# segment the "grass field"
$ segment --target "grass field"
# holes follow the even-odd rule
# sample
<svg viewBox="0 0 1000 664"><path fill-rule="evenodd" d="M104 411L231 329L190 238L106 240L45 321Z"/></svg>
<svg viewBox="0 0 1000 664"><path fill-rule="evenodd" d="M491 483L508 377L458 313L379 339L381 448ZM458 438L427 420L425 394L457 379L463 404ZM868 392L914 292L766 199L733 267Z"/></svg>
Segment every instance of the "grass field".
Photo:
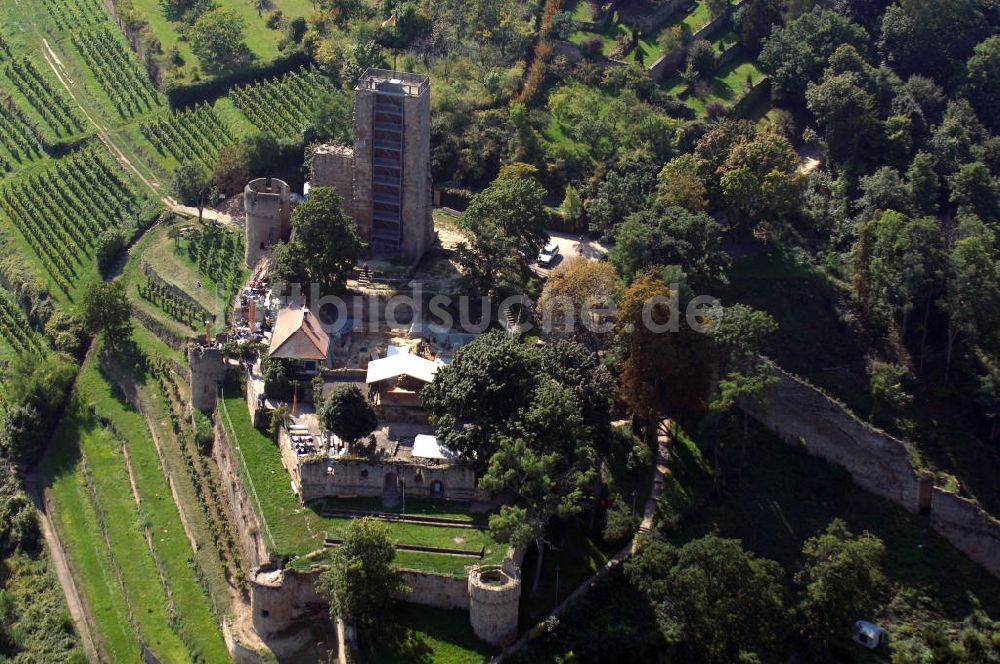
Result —
<svg viewBox="0 0 1000 664"><path fill-rule="evenodd" d="M88 602L94 601L101 608L95 611L99 633L106 639L108 652L134 652L138 638L164 661L226 661L228 656L211 605L191 565L192 552L143 417L125 404L119 392L108 384L94 362L86 363L74 394L81 405L59 429L54 445L43 466L43 475L49 485L56 518L73 562L81 571ZM128 450L141 507L136 505L123 451ZM114 424L117 435L96 421L84 408L91 408ZM125 604L130 605L140 635L131 634ZM125 594L110 579L115 579L113 559L121 571ZM99 534L104 529L111 549L102 546ZM148 529L152 542L151 550L143 530Z"/></svg>
<svg viewBox="0 0 1000 664"><path fill-rule="evenodd" d="M360 653L359 661L368 664L480 664L496 652L476 637L472 631L466 612L459 610L448 610L410 604L399 604L394 610L399 632L374 647L372 651Z"/></svg>
<svg viewBox="0 0 1000 664"><path fill-rule="evenodd" d="M252 3L245 0L216 0L215 6L234 12L244 20L247 45L259 61L266 62L273 60L279 55L278 44L283 35L283 30L274 30L267 28L265 23L271 11L259 14ZM176 46L185 64L180 70L179 81L190 81L194 66L198 66L203 77L206 73L191 49L190 42L181 37L181 25L169 21L164 15L160 0L132 0L134 6L148 20L150 30L160 41L165 52ZM282 12L286 21L296 17L304 17L316 9L311 0L273 0L271 7Z"/></svg>
<svg viewBox="0 0 1000 664"><path fill-rule="evenodd" d="M664 82L665 89L672 94L680 95L687 105L700 115L704 115L707 106L714 102L720 103L727 108L739 101L748 90L748 85L756 85L765 77L754 62L738 59L718 70L710 80L696 83L692 90L685 95L683 93L687 85L679 75Z"/></svg>

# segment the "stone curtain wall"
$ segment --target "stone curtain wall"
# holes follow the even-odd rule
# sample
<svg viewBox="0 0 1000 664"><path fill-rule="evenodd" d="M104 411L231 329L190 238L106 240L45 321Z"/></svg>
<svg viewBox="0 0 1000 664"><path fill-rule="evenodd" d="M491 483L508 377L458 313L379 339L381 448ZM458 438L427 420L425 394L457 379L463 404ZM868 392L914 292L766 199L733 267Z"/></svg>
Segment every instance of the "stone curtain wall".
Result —
<svg viewBox="0 0 1000 664"><path fill-rule="evenodd" d="M842 405L804 381L778 369L779 381L767 391L765 405L761 408L746 407L747 412L786 443L800 445L809 453L845 468L858 486L893 501L911 512L927 514L933 528L956 547L996 576L1000 577L1000 522L973 502L938 487L931 487L931 478L921 476L913 466L911 445L860 420Z"/></svg>
<svg viewBox="0 0 1000 664"><path fill-rule="evenodd" d="M260 524L255 509L243 483L237 460L227 433L217 411L215 426L215 439L212 452L213 458L219 467L223 489L236 523L238 539L245 569L251 569L269 562L269 555L261 534Z"/></svg>
<svg viewBox="0 0 1000 664"><path fill-rule="evenodd" d="M411 588L411 592L394 594L395 598L405 602L445 609L469 610L469 598L466 580L426 572L411 570L401 570L401 574L406 585Z"/></svg>
<svg viewBox="0 0 1000 664"><path fill-rule="evenodd" d="M1000 577L1000 522L971 501L937 487L933 487L929 517L933 528L957 547L996 576Z"/></svg>

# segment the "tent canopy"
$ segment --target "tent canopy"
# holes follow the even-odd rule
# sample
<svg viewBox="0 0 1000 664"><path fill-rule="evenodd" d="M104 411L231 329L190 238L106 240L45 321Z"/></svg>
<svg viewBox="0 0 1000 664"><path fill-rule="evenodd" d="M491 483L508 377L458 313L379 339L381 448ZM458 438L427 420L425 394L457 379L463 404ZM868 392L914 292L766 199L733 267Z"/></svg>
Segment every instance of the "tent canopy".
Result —
<svg viewBox="0 0 1000 664"><path fill-rule="evenodd" d="M366 383L371 384L405 375L419 380L425 383L433 382L434 375L441 363L412 354L404 347L390 346L386 357L369 362L367 370Z"/></svg>

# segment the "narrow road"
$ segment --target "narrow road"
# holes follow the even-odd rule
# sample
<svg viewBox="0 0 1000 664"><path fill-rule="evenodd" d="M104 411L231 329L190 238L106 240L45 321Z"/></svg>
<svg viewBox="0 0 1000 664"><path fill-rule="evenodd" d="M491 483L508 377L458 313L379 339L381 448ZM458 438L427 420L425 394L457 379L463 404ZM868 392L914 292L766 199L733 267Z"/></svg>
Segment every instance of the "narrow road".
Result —
<svg viewBox="0 0 1000 664"><path fill-rule="evenodd" d="M643 516L636 536L591 576L574 589L566 598L550 611L549 616L558 617L574 602L595 586L597 582L637 551L642 536L651 532L658 499L662 491L664 475L668 472L667 463L671 438L670 430L673 424L669 419L663 419L657 427L657 452L652 475L650 496L645 504ZM509 646L491 660L489 664L498 664L524 647L530 635L528 630L515 643Z"/></svg>
<svg viewBox="0 0 1000 664"><path fill-rule="evenodd" d="M63 589L69 611L80 637L84 652L89 662L97 664L101 661L99 657L87 612L76 585L60 540L49 516L46 504L37 484L36 476L32 473L24 478L25 487L35 505L47 550L58 581Z"/></svg>

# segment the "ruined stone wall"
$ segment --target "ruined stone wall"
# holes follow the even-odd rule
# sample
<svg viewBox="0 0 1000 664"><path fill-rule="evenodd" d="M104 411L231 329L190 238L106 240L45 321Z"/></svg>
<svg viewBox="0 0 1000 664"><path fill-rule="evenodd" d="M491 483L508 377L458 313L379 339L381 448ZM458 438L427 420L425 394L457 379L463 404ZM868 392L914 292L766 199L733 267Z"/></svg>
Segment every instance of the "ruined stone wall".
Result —
<svg viewBox="0 0 1000 664"><path fill-rule="evenodd" d="M198 300L182 289L164 278L143 258L140 262L140 269L141 273L176 298L193 306L198 312L198 318L203 321L207 320L214 324L216 318L215 314L208 311Z"/></svg>
<svg viewBox="0 0 1000 664"><path fill-rule="evenodd" d="M305 573L288 570L261 568L253 571L249 576L252 618L255 631L264 639L275 636L296 623L320 617L328 612L329 602L315 589L321 570L317 570Z"/></svg>
<svg viewBox="0 0 1000 664"><path fill-rule="evenodd" d="M653 32L672 17L681 7L689 2L689 0L669 0L657 8L654 12L648 15L638 26L644 33L651 33Z"/></svg>
<svg viewBox="0 0 1000 664"><path fill-rule="evenodd" d="M753 417L788 444L801 445L806 452L843 467L849 472L855 484L871 492L889 499L911 512L928 515L931 526L953 545L995 575L1000 577L1000 521L971 501L932 485L932 478L919 474L913 465L910 444L881 431L862 421L842 405L799 378L777 369L779 381L767 390L764 406L746 408Z"/></svg>
<svg viewBox="0 0 1000 664"><path fill-rule="evenodd" d="M318 568L305 573L290 569L272 569L266 567L253 570L249 577L252 618L255 630L264 639L277 635L297 623L325 615L328 611L329 604L324 596L317 591L316 584L324 568ZM470 610L469 583L464 579L421 571L402 569L400 573L403 581L412 591L395 594L397 600L434 608ZM486 610L480 606L479 622L487 623L493 620L492 609ZM517 600L515 596L514 603L514 624L516 628Z"/></svg>
<svg viewBox="0 0 1000 664"><path fill-rule="evenodd" d="M910 462L911 451L906 443L875 430L845 410L842 405L834 401L817 389L786 373L779 371L779 382L767 390L765 409L759 410L749 409L752 415L785 442L802 445L807 452L843 467L849 471L854 482L865 489L896 502L911 512L917 512L918 477Z"/></svg>
<svg viewBox="0 0 1000 664"><path fill-rule="evenodd" d="M244 485L237 458L219 414L217 412L215 426L215 439L212 452L214 459L220 470L221 483L235 521L241 554L244 564L244 569L251 569L269 562L269 555L261 531L260 523L256 511Z"/></svg>
<svg viewBox="0 0 1000 664"><path fill-rule="evenodd" d="M387 482L394 483L397 478L405 486L405 495L409 497L431 497L431 485L438 480L443 484L443 497L463 501L488 499L489 493L477 488L475 474L471 467L463 464L428 464L396 460L373 461L316 459L299 464L297 473L301 500L306 503L319 498L337 496L381 496Z"/></svg>
<svg viewBox="0 0 1000 664"><path fill-rule="evenodd" d="M469 610L469 596L465 579L444 576L427 572L412 570L401 570L401 574L406 585L412 590L408 593L398 593L394 596L399 600L420 605L446 609Z"/></svg>
<svg viewBox="0 0 1000 664"><path fill-rule="evenodd" d="M313 155L311 183L311 187L333 187L344 201L342 207L346 215L353 219L354 211L354 154L351 148L333 145L324 145L316 148Z"/></svg>
<svg viewBox="0 0 1000 664"><path fill-rule="evenodd" d="M971 501L937 487L933 487L929 516L932 527L958 548L993 574L1000 577L1000 521L990 515Z"/></svg>

